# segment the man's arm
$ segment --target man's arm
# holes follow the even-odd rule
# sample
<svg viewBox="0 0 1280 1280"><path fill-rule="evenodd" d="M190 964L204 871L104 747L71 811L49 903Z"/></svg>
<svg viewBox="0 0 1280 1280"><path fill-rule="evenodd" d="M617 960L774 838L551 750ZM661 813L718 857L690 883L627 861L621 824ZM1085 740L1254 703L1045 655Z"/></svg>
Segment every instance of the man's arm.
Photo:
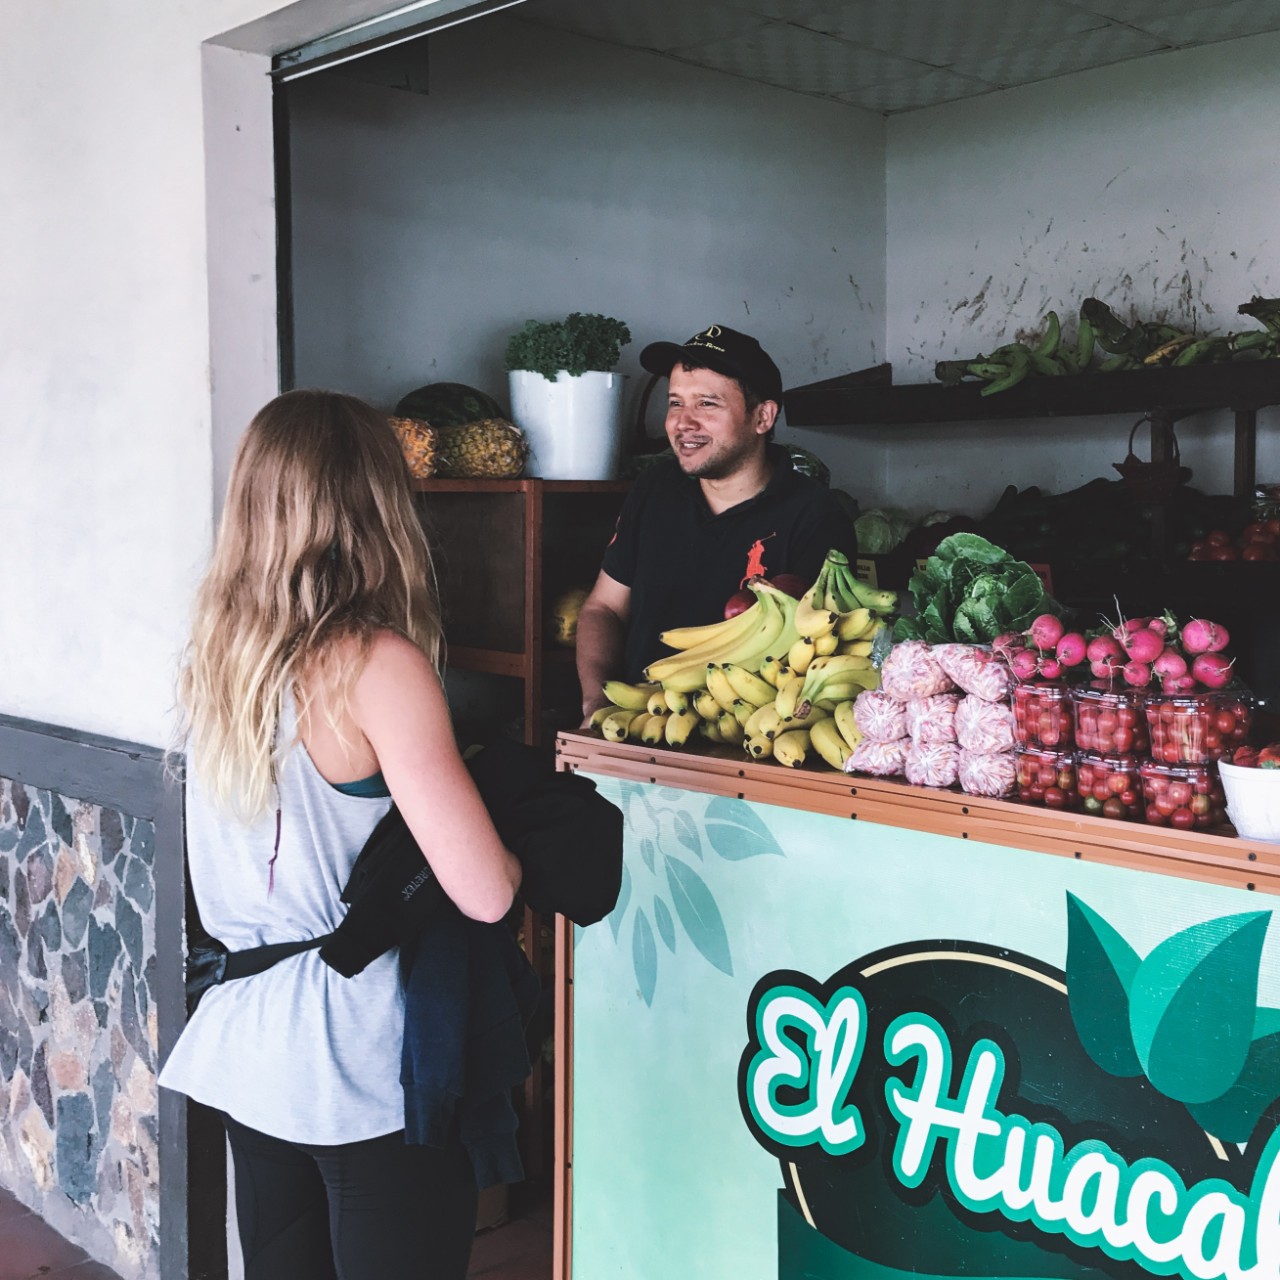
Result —
<svg viewBox="0 0 1280 1280"><path fill-rule="evenodd" d="M602 692L602 685L608 679L618 677L621 672L630 610L631 590L602 571L579 614L576 639L576 663L582 694L583 720L584 724L594 711L608 703Z"/></svg>

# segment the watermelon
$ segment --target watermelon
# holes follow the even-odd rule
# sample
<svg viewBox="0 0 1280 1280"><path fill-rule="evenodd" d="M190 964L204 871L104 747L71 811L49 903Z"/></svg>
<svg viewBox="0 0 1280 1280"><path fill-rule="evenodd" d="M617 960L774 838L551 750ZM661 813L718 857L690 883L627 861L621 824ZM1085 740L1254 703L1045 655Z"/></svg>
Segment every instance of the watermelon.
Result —
<svg viewBox="0 0 1280 1280"><path fill-rule="evenodd" d="M395 412L397 416L421 419L436 427L460 426L480 419L505 418L506 414L498 402L484 392L463 384L448 382L439 382L425 385L406 394L396 405Z"/></svg>

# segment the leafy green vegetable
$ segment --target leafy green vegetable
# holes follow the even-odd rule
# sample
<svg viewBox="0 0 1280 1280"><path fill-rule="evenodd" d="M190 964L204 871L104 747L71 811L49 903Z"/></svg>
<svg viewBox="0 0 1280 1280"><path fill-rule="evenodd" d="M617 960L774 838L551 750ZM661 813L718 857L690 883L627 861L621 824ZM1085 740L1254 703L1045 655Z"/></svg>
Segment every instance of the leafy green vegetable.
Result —
<svg viewBox="0 0 1280 1280"><path fill-rule="evenodd" d="M562 322L541 322L530 320L510 339L504 356L507 370L525 370L539 373L554 382L561 369L576 377L587 371L611 371L619 359L621 347L631 341L630 331L624 322L597 314L572 313Z"/></svg>
<svg viewBox="0 0 1280 1280"><path fill-rule="evenodd" d="M988 643L1004 632L1024 630L1041 613L1061 614L1061 608L1045 591L1041 580L1029 566L978 535L961 531L944 539L922 569L914 573L908 586L916 609L914 618L900 618L894 629L895 640L920 639L932 643Z"/></svg>

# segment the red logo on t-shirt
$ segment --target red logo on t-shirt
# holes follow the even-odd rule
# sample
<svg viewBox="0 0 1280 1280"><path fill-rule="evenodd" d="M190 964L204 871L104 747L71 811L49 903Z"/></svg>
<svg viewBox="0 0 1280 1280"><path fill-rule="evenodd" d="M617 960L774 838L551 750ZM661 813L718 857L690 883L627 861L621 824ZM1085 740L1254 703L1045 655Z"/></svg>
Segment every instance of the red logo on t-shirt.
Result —
<svg viewBox="0 0 1280 1280"><path fill-rule="evenodd" d="M754 542L748 552L745 573L740 583L740 589L745 586L751 578L756 577L766 576L766 568L764 562L764 542L776 536L776 531Z"/></svg>

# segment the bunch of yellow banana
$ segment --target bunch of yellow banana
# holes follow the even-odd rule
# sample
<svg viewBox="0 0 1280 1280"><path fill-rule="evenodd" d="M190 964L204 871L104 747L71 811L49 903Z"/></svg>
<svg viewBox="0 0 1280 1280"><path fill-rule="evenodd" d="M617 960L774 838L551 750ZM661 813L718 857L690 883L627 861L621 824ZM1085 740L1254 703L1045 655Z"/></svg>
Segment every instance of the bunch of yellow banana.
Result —
<svg viewBox="0 0 1280 1280"><path fill-rule="evenodd" d="M595 713L590 723L610 740L679 747L700 739L720 745L739 745L756 760L771 758L795 768L815 753L837 769L856 744L851 701L864 688L878 688L879 677L872 658L877 636L889 626L882 615L896 607L896 593L871 589L857 581L844 554L832 550L812 588L796 601L764 580L750 582L757 603L734 618L704 626L672 629L662 634L663 641L678 652L649 664L646 683L607 682L603 689L611 704ZM837 727L836 715L847 702L841 717L847 727ZM788 738L779 751L777 739Z"/></svg>

